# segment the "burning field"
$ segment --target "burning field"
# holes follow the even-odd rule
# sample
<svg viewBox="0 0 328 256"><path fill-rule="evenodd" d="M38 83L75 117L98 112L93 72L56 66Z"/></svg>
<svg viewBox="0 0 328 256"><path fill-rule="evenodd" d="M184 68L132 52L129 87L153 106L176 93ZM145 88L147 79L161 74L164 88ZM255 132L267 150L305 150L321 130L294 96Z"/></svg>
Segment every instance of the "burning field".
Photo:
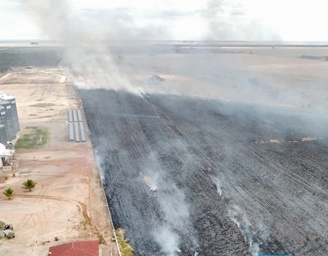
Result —
<svg viewBox="0 0 328 256"><path fill-rule="evenodd" d="M309 80L303 80L306 74L296 75L296 67L307 69L309 77L317 72L311 65L317 64L307 60L241 55L211 55L205 56L164 54L160 56L127 56L121 68L129 71L131 82L139 88L138 92L117 91L105 89L81 89L80 92L105 188L115 227L123 227L137 255L256 255L260 254L328 255L327 214L327 177L328 157L326 128L328 123L324 115L325 102L313 88L307 87ZM192 59L205 61L207 57L211 60L206 68L201 64L190 64ZM283 70L289 68L294 61L293 74L286 74ZM155 83L149 83L149 78L160 77ZM315 85L318 80L326 78L320 76L311 82ZM319 68L327 63L317 62ZM255 64L267 62L260 67ZM150 75L156 71L161 75ZM239 58L244 64L236 63ZM272 80L265 78L268 73ZM276 68L280 60L282 66ZM290 84L285 79L288 75Z"/></svg>
<svg viewBox="0 0 328 256"><path fill-rule="evenodd" d="M70 66L82 101L93 145L115 228L123 228L134 250L135 255L146 256L167 255L171 256L186 255L196 256L280 254L303 255L328 255L327 215L328 203L328 182L327 174L328 162L326 102L327 62L320 60L309 60L290 56L280 57L281 52L268 48L266 54L243 48L220 52L194 52L176 53L173 46L168 53L155 46L156 51L120 54L114 50L110 57L106 56L107 51L94 54L89 49L83 60L93 57L99 60L77 70ZM29 61L19 59L11 65L18 67L29 65ZM19 75L10 71L1 79L20 79ZM47 50L50 56L63 50L54 48ZM19 56L34 49L16 49ZM50 66L57 66L58 59L50 62ZM63 76L52 77L60 82ZM57 84L47 84L49 90ZM11 49L2 54L16 51ZM34 79L32 75L26 79Z"/></svg>
<svg viewBox="0 0 328 256"><path fill-rule="evenodd" d="M184 255L247 255L259 253L292 253L296 255L326 255L328 250L327 243L327 139L319 131L315 133L305 128L303 122L305 117L295 113L285 113L274 108L266 110L265 117L252 106L233 103L224 103L214 100L210 101L178 96L146 95L142 97L127 93L102 90L80 91L87 115L95 148L115 226L125 228L137 255ZM281 143L255 143L259 140L267 140L271 138L281 139ZM321 139L310 141L302 140L307 135L315 136Z"/></svg>
<svg viewBox="0 0 328 256"><path fill-rule="evenodd" d="M328 46L323 43L276 43L268 40L278 40L276 33L256 19L240 18L245 14L242 2L216 1L204 1L204 6L188 10L185 5L177 12L172 9L149 12L149 22L137 22L136 17L146 16L136 8L110 8L78 7L71 1L27 0L21 1L21 6L34 21L42 36L56 41L28 42L22 49L0 44L0 85L42 81L44 93L40 97L40 101L47 99L47 93L61 84L74 87L77 97L72 96L83 109L87 120L88 130L97 162L115 228L129 240L136 256L250 256L269 255L328 256L328 140L327 136L328 82ZM192 33L185 38L197 38L202 41L169 41L184 35L170 35L173 28L183 31L176 21L179 16L187 17L198 14L183 24ZM32 107L50 107L47 102L35 102ZM205 29L192 25L202 23ZM53 118L46 113L40 117ZM70 178L65 178L65 184L71 182ZM87 192L98 192L90 187ZM161 21L153 18L162 17Z"/></svg>

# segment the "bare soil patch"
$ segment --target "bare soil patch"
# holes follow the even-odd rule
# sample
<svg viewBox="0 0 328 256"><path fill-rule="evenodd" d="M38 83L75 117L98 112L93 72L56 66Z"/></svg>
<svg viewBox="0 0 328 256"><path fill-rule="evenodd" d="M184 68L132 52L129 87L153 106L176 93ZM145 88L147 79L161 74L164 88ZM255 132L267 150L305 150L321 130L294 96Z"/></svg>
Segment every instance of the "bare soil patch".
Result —
<svg viewBox="0 0 328 256"><path fill-rule="evenodd" d="M112 251L112 226L102 186L96 165L90 141L86 143L71 143L67 141L67 110L74 108L81 108L81 104L73 86L69 83L64 83L60 74L67 72L56 69L57 74L53 69L35 69L32 77L31 70L20 70L16 73L12 70L10 75L5 75L1 82L0 90L16 97L21 132L18 136L18 140L28 138L34 141L33 145L18 148L13 163L13 170L9 172L0 171L0 192L9 187L13 188L16 196L10 201L1 193L0 200L0 220L13 224L16 234L16 238L10 240L6 239L0 239L0 255L47 255L49 247L60 244L78 240L98 239L103 253L107 255ZM30 192L23 189L21 184L29 178L37 183L36 187ZM41 137L37 141L37 128L47 132L47 139L45 143L38 143Z"/></svg>

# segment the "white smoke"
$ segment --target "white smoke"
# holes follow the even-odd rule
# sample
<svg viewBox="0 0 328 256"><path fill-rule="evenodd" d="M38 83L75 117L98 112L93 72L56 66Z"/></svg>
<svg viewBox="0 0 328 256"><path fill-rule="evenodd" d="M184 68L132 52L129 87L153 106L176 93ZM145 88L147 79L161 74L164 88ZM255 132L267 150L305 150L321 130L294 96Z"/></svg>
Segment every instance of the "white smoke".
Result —
<svg viewBox="0 0 328 256"><path fill-rule="evenodd" d="M179 246L180 240L179 236L171 229L169 227L163 226L158 228L152 232L152 236L153 236L155 241L159 244L163 253L168 256L175 256L179 250Z"/></svg>
<svg viewBox="0 0 328 256"><path fill-rule="evenodd" d="M236 224L239 229L242 233L244 237L245 243L249 244L250 250L253 256L257 256L259 253L259 245L258 241L254 238L254 234L251 228L251 224L247 218L247 217L240 207L236 205L230 205L228 208L229 216Z"/></svg>
<svg viewBox="0 0 328 256"><path fill-rule="evenodd" d="M249 245L249 250L253 256L257 256L260 252L260 243L259 239L264 240L268 238L270 234L269 227L269 217L265 214L253 209L253 206L241 198L239 198L240 194L245 193L241 187L233 185L229 181L229 180L223 177L211 176L212 181L216 184L219 195L226 201L227 205L228 213L228 217L236 224L238 228L241 232L244 238L245 243Z"/></svg>
<svg viewBox="0 0 328 256"><path fill-rule="evenodd" d="M160 228L155 228L152 233L155 240L161 248L162 251L167 255L176 255L179 251L179 247L182 235L188 236L188 240L192 241L193 246L197 247L197 240L196 240L190 218L190 211L189 206L186 200L184 191L178 187L166 172L167 171L162 169L159 163L158 156L156 153L150 153L145 167L145 175L151 178L157 189L156 188L155 196L163 216L164 221ZM168 149L175 146L180 145L178 142L172 142L167 145Z"/></svg>
<svg viewBox="0 0 328 256"><path fill-rule="evenodd" d="M68 66L74 75L75 84L82 88L105 88L117 90L118 89L128 90L132 92L138 92L138 89L132 87L128 79L118 67L115 62L108 48L108 35L115 30L119 31L123 27L112 26L110 24L106 27L102 24L97 23L95 19L91 19L71 7L68 1L64 0L50 1L52 0L26 0L21 2L31 14L44 34L50 38L58 40L63 44L64 48L63 64Z"/></svg>

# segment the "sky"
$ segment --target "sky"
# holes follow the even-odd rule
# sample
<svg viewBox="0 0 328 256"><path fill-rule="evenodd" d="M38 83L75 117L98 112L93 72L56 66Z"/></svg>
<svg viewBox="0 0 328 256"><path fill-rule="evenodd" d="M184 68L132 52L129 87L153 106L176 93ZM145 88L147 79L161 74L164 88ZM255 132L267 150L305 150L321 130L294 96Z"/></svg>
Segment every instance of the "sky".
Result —
<svg viewBox="0 0 328 256"><path fill-rule="evenodd" d="M328 41L328 31L325 27L328 22L328 16L326 12L328 5L328 1L324 0L199 0L122 0L116 1L106 0L52 0L52 7L51 12L57 12L56 3L65 1L69 6L69 12L74 20L77 16L80 24L84 22L103 29L107 39L174 40L273 40L296 41ZM42 30L35 19L35 14L27 7L26 2L36 2L40 0L0 0L0 40L11 39L56 39L51 37L47 31Z"/></svg>

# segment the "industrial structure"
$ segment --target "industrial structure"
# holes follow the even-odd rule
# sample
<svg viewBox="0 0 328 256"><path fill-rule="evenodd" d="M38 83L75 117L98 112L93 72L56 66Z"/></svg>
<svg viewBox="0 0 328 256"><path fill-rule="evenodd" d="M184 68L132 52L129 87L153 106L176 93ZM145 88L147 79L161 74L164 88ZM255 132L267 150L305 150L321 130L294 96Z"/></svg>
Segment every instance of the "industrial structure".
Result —
<svg viewBox="0 0 328 256"><path fill-rule="evenodd" d="M16 101L14 97L9 95L2 92L0 92L0 143L7 145L7 143L15 139L17 133L20 129L17 110Z"/></svg>
<svg viewBox="0 0 328 256"><path fill-rule="evenodd" d="M80 110L73 109L68 111L68 127L69 135L68 133L69 141L81 142L85 142L86 140L84 125L83 121L82 116L81 110Z"/></svg>
<svg viewBox="0 0 328 256"><path fill-rule="evenodd" d="M67 256L71 255L71 256L75 255L84 256L99 256L99 242L95 240L90 240L92 241L76 241L69 243L53 246L49 248L49 250L48 255L55 256Z"/></svg>
<svg viewBox="0 0 328 256"><path fill-rule="evenodd" d="M7 147L4 145L0 143L0 169L1 167L3 171L11 171L12 169L12 165L11 160L14 159L15 150L12 148Z"/></svg>

